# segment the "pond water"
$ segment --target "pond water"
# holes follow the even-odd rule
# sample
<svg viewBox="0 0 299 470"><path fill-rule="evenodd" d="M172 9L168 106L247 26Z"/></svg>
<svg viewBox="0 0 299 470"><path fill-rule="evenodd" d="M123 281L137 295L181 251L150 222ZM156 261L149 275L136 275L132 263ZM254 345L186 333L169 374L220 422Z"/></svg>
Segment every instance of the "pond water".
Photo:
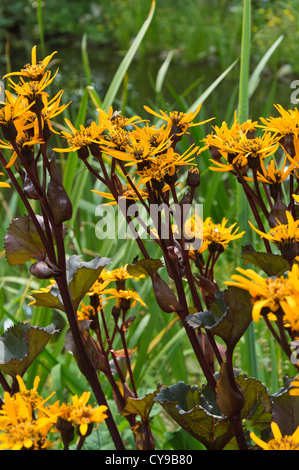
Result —
<svg viewBox="0 0 299 470"><path fill-rule="evenodd" d="M154 106L159 109L166 105L171 108L176 100L171 90L178 96L184 95L187 89L191 89L184 99L186 105L190 106L224 71L216 60L209 61L200 61L189 64L185 64L176 59L172 60L168 69L160 97L155 94L155 83L158 71L163 63L161 59L154 57L147 58L137 54L128 71L128 85L127 105L134 113L144 115L143 105ZM265 107L269 101L269 95L273 85L273 104L278 103L287 108L292 106L290 99L292 93L291 84L294 79L291 75L281 73L275 82L272 71L265 69L260 82L252 97L250 104L250 119L257 119L265 112ZM235 110L238 98L238 75L239 67L238 62L204 103L201 114L200 119L215 116L222 120L226 118L226 110L232 100L232 106ZM92 84L101 98L103 98L123 57L110 51L96 50L89 51L89 61L92 77ZM86 84L86 79L82 69L80 51L71 55L69 50L59 50L59 56L62 60L61 65L60 85L65 91L67 97L75 101L80 97ZM121 89L117 96L115 107L119 104L122 94ZM266 111L272 113L273 107Z"/></svg>
<svg viewBox="0 0 299 470"><path fill-rule="evenodd" d="M216 56L211 60L199 61L187 64L175 56L168 69L160 96L155 93L155 84L158 72L163 62L160 57L146 57L137 53L128 71L128 82L127 105L128 113L137 114L148 117L143 108L144 104L157 109L178 109L175 95L181 97L187 107L193 104L204 91L224 72L225 68L220 66ZM81 45L78 41L73 44L57 48L58 54L54 57L57 62L53 67L59 66L59 72L54 82L56 89L64 89L64 101L72 101L72 107L76 110L79 105L84 89L87 83L82 64ZM265 69L261 80L251 99L250 106L250 118L254 120L265 114L265 107L269 101L269 95L273 86L273 98L270 103L279 103L286 108L292 107L290 99L292 93L291 84L296 77L286 74L281 74L275 82L272 70ZM237 105L238 95L238 79L239 63L234 67L208 98L203 105L199 118L204 119L214 116L220 122L228 118L226 111L230 117ZM123 57L122 53L112 50L106 50L100 47L88 47L89 64L92 78L92 83L99 96L103 99ZM11 59L12 70L19 70L25 63L23 54L13 53ZM118 109L121 102L123 89L120 89L113 108ZM267 106L266 113L275 113L273 106ZM191 90L184 96L187 89ZM51 48L48 53L56 49Z"/></svg>

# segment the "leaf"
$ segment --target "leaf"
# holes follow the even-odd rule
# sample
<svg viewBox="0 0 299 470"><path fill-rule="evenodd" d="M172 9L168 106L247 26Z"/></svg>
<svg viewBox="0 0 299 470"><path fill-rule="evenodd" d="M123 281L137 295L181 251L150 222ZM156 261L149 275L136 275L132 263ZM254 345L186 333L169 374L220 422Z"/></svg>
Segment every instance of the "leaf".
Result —
<svg viewBox="0 0 299 470"><path fill-rule="evenodd" d="M159 402L165 410L182 428L199 441L209 450L222 450L233 438L233 431L228 420L220 415L215 415L201 405L209 403L206 396L205 400L201 400L201 392L196 386L192 387L182 382L178 382L177 384L161 389L155 400ZM239 448L235 445L235 449Z"/></svg>
<svg viewBox="0 0 299 470"><path fill-rule="evenodd" d="M135 277L138 277L142 275L147 275L152 276L157 273L158 269L162 267L163 267L163 262L159 259L142 259L144 260L139 260L132 264L128 264L126 267L127 272L131 275Z"/></svg>
<svg viewBox="0 0 299 470"><path fill-rule="evenodd" d="M238 447L234 437L234 433L229 420L221 414L217 405L214 394L210 387L206 385L200 390L196 386L192 387L183 382L179 382L174 385L168 387L162 388L154 399L159 402L168 414L186 431L205 446L209 450L237 450ZM244 396L244 405L241 412L241 418L249 423L251 427L262 430L268 427L272 417L271 410L271 399L264 385L254 378L248 378L244 376L238 376L237 371L234 371L237 384L242 389Z"/></svg>
<svg viewBox="0 0 299 470"><path fill-rule="evenodd" d="M292 435L295 431L299 425L299 400L297 396L291 396L289 393L290 383L295 379L289 379L282 390L278 393L272 396L273 404L273 419L278 425L282 435Z"/></svg>
<svg viewBox="0 0 299 470"><path fill-rule="evenodd" d="M95 341L91 335L89 331L90 327L90 321L79 321L78 324L80 330L83 334L82 336L84 339L84 347L87 355L90 361L96 370L106 371L107 362L104 357ZM79 354L70 328L65 335L65 348L69 353L73 355L77 363L80 370L84 375L84 368L81 363Z"/></svg>
<svg viewBox="0 0 299 470"><path fill-rule="evenodd" d="M33 222L31 218L27 215L13 219L5 236L4 241L4 246L7 259L10 265L21 265L28 261L35 259L43 258L45 254L45 249ZM42 228L44 229L43 217L36 215L38 221Z"/></svg>
<svg viewBox="0 0 299 470"><path fill-rule="evenodd" d="M272 407L271 398L264 384L254 378L248 378L244 376L238 376L236 381L243 391L244 395L244 405L241 414L241 418L247 420L250 424L253 427L261 430L267 427L272 418Z"/></svg>
<svg viewBox="0 0 299 470"><path fill-rule="evenodd" d="M98 278L103 268L110 262L110 258L96 257L88 262L82 262L80 255L72 255L67 261L66 266L67 276L67 280L74 310L76 311L81 301L91 287ZM64 311L66 311L61 298L59 289L56 283L51 286L47 292L44 291L32 292L31 296L35 299L34 306L44 306L53 308Z"/></svg>
<svg viewBox="0 0 299 470"><path fill-rule="evenodd" d="M150 10L148 16L144 22L141 28L132 43L130 47L118 68L118 69L113 78L103 101L102 108L107 111L108 111L113 102L121 83L139 47L150 24L152 20L154 13L156 4L155 0L152 0Z"/></svg>
<svg viewBox="0 0 299 470"><path fill-rule="evenodd" d="M147 394L142 398L133 398L129 397L126 401L126 404L122 412L124 416L131 414L136 414L140 416L143 421L148 420L151 410L154 404L154 399L159 391L157 390Z"/></svg>
<svg viewBox="0 0 299 470"><path fill-rule="evenodd" d="M54 325L50 325L44 328L32 326L26 323L18 323L7 330L0 338L0 370L5 373L13 377L18 375L23 376L28 368L45 347L51 336L57 332Z"/></svg>
<svg viewBox="0 0 299 470"><path fill-rule="evenodd" d="M229 348L233 349L245 332L252 320L252 306L249 293L234 286L231 286L222 293L222 300L220 300L219 295L216 301L211 305L210 310L187 316L187 323L194 328L198 328L199 326L203 326L207 329L212 331L216 335L223 339L226 344Z"/></svg>
<svg viewBox="0 0 299 470"><path fill-rule="evenodd" d="M289 269L289 263L280 255L270 253L258 252L253 250L242 251L242 257L244 261L244 264L252 264L263 271L269 276L278 276L282 274Z"/></svg>

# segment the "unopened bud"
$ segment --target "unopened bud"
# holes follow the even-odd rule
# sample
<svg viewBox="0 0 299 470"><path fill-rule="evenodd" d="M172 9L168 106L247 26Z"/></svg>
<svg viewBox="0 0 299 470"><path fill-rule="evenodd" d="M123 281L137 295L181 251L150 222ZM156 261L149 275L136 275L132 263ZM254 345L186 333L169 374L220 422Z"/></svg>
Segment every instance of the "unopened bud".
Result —
<svg viewBox="0 0 299 470"><path fill-rule="evenodd" d="M32 275L39 279L49 279L54 277L59 274L60 271L59 271L58 267L56 267L52 266L45 261L40 260L30 266L29 270Z"/></svg>
<svg viewBox="0 0 299 470"><path fill-rule="evenodd" d="M48 199L54 218L56 224L58 225L72 217L72 205L67 193L62 183L56 162L54 154L52 156L50 163L50 180L48 185L47 194Z"/></svg>
<svg viewBox="0 0 299 470"><path fill-rule="evenodd" d="M159 306L163 311L167 313L178 312L182 310L182 308L177 298L173 292L170 288L160 276L157 273L152 279L153 288L156 299Z"/></svg>
<svg viewBox="0 0 299 470"><path fill-rule="evenodd" d="M272 228L278 225L278 223L284 224L288 224L288 220L286 214L287 210L288 210L287 206L283 203L280 197L278 195L277 199L270 212L268 219L269 226Z"/></svg>
<svg viewBox="0 0 299 470"><path fill-rule="evenodd" d="M191 168L188 172L187 181L186 179L186 184L192 188L195 188L199 186L200 184L200 173L199 169L195 167L196 168Z"/></svg>
<svg viewBox="0 0 299 470"><path fill-rule="evenodd" d="M24 176L23 185L23 189L24 193L28 199L38 200L39 199L39 195L36 189L27 173Z"/></svg>
<svg viewBox="0 0 299 470"><path fill-rule="evenodd" d="M80 159L85 160L88 158L89 154L89 148L86 146L84 146L82 147L77 150L77 154Z"/></svg>

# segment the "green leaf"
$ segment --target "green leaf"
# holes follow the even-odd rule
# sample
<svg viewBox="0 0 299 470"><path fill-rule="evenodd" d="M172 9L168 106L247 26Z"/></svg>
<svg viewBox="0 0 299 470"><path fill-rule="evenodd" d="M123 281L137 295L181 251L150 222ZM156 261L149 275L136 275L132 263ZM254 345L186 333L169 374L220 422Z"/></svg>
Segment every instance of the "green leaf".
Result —
<svg viewBox="0 0 299 470"><path fill-rule="evenodd" d="M290 384L294 379L293 378L288 380L282 390L281 390L276 394L272 396L273 404L273 419L278 425L282 435L292 435L299 426L299 400L297 396L292 396L289 394Z"/></svg>
<svg viewBox="0 0 299 470"><path fill-rule="evenodd" d="M156 274L159 268L163 267L163 262L159 259L142 259L144 260L139 260L132 264L127 265L126 268L127 272L134 277L138 277L142 275L147 275L152 276Z"/></svg>
<svg viewBox="0 0 299 470"><path fill-rule="evenodd" d="M27 215L13 219L5 236L4 241L4 246L7 259L10 265L21 265L30 260L42 258L45 254L45 250L35 226L31 218ZM37 219L42 228L44 228L43 218L37 214Z"/></svg>
<svg viewBox="0 0 299 470"><path fill-rule="evenodd" d="M120 65L111 83L103 101L103 105L102 106L104 110L108 111L113 102L122 81L137 51L151 22L154 14L156 4L155 0L152 0L150 10L147 18L144 22L142 26L131 45Z"/></svg>
<svg viewBox="0 0 299 470"><path fill-rule="evenodd" d="M67 261L66 266L67 276L67 280L74 310L77 310L79 304L90 288L98 278L103 268L110 262L110 258L96 257L88 262L82 262L80 255L72 255ZM35 300L34 304L37 306L44 306L64 311L65 309L61 298L59 289L56 283L51 286L47 292L42 291L36 292L32 292L31 295Z"/></svg>
<svg viewBox="0 0 299 470"><path fill-rule="evenodd" d="M28 368L45 347L52 335L57 332L54 325L50 325L44 328L32 326L26 323L18 323L7 330L0 338L0 370L5 373L13 377L18 375L23 376Z"/></svg>
<svg viewBox="0 0 299 470"><path fill-rule="evenodd" d="M187 317L188 324L194 328L202 326L211 331L216 335L223 339L227 346L229 348L233 349L245 332L252 321L252 306L249 293L231 285L228 289L223 292L223 296L222 303L219 299L211 305L210 310L196 313ZM224 304L227 306L224 312Z"/></svg>
<svg viewBox="0 0 299 470"><path fill-rule="evenodd" d="M244 376L238 376L236 381L243 391L245 403L241 412L241 418L249 422L251 427L262 430L268 426L272 419L272 407L271 398L264 384L255 378L248 378Z"/></svg>
<svg viewBox="0 0 299 470"><path fill-rule="evenodd" d="M244 264L252 264L263 271L269 276L278 276L283 274L284 272L289 270L289 263L280 255L276 255L276 254L253 251L247 247L243 248L242 257L244 261ZM248 251L244 251L244 249L248 249Z"/></svg>
<svg viewBox="0 0 299 470"><path fill-rule="evenodd" d="M201 392L196 386L192 387L182 382L178 382L177 384L161 389L154 401L159 402L165 410L182 428L199 441L209 450L222 450L233 438L233 431L228 420L221 416L220 414L216 415L210 412L209 409L205 409L201 404L208 404L207 397L204 402L201 398ZM239 448L235 444L235 449Z"/></svg>
<svg viewBox="0 0 299 470"><path fill-rule="evenodd" d="M158 392L158 390L147 394L141 398L133 398L129 397L126 401L126 404L122 412L122 415L136 414L140 416L143 421L148 420L151 410L154 404L154 399Z"/></svg>

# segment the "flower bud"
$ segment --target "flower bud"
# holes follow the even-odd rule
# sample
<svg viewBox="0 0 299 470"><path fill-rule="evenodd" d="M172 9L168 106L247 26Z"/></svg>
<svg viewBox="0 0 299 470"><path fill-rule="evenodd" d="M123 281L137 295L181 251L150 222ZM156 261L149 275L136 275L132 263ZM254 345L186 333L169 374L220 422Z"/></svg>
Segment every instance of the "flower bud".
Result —
<svg viewBox="0 0 299 470"><path fill-rule="evenodd" d="M2 131L4 139L9 140L7 141L15 140L18 134L18 132L13 122L8 122L10 123L1 126Z"/></svg>
<svg viewBox="0 0 299 470"><path fill-rule="evenodd" d="M195 188L199 186L200 184L200 172L198 168L191 168L188 172L187 181L186 179L186 184L192 188Z"/></svg>
<svg viewBox="0 0 299 470"><path fill-rule="evenodd" d="M48 263L45 261L40 260L30 266L29 270L32 275L39 279L49 279L54 277L59 274L59 269L56 267L52 266Z"/></svg>
<svg viewBox="0 0 299 470"><path fill-rule="evenodd" d="M39 199L39 195L36 189L27 173L25 173L23 181L23 189L24 193L28 199L38 200Z"/></svg>
<svg viewBox="0 0 299 470"><path fill-rule="evenodd" d="M152 279L153 288L156 299L159 306L163 311L167 313L178 312L182 310L182 308L177 298L173 292L170 288L160 276L157 273Z"/></svg>
<svg viewBox="0 0 299 470"><path fill-rule="evenodd" d="M82 147L77 150L77 154L80 159L85 160L88 158L89 154L89 150L87 146L84 146Z"/></svg>
<svg viewBox="0 0 299 470"><path fill-rule="evenodd" d="M73 440L74 438L74 428L71 422L62 418L59 416L56 423L56 427L57 429L60 433L62 441L66 449L69 445Z"/></svg>
<svg viewBox="0 0 299 470"><path fill-rule="evenodd" d="M54 217L55 223L58 225L72 217L72 205L67 193L62 183L56 162L54 154L53 153L50 163L50 180L48 185L47 194L48 200Z"/></svg>

